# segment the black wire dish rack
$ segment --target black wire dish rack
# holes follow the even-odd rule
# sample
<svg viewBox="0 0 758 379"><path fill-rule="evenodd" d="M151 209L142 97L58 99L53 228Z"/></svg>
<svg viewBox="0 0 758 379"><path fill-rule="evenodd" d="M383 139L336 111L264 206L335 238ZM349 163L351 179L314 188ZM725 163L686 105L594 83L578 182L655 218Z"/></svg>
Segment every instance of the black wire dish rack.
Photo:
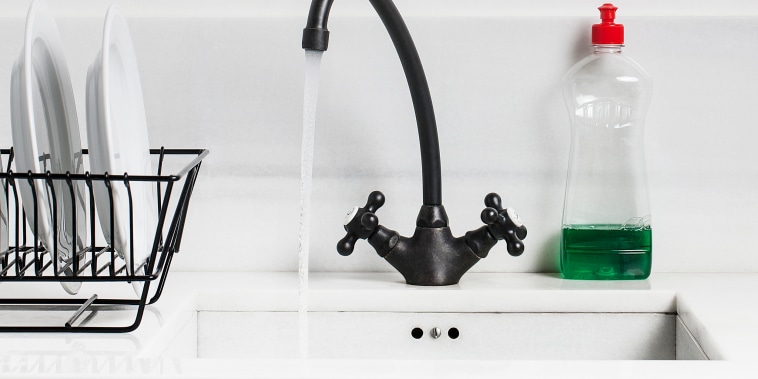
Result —
<svg viewBox="0 0 758 379"><path fill-rule="evenodd" d="M0 285L0 310L40 312L63 312L65 322L49 325L45 322L32 325L7 325L0 317L0 332L128 332L138 329L147 305L155 303L161 296L173 255L179 251L191 196L202 161L210 152L205 149L150 149L151 157L158 162L157 175L118 175L86 173L82 174L58 173L15 173L10 170L14 154L12 149L0 149L0 154L7 165L7 172L0 172L0 183L5 187L7 221L9 234L0 238L7 238L9 249L0 252L0 282L48 283L53 282L87 283L93 294L86 297L68 295L58 287L60 295L23 298L8 296L12 293ZM113 188L121 185L128 198L129 219L128 236L134 242L134 214L131 184L138 182L153 183L157 188L158 218L152 250L142 266L135 271L134 247L128 264L114 248L98 241L96 230L97 216L94 186L104 185L110 198L111 233L113 237ZM21 182L32 187L43 185L50 196L53 234L58 232L55 202L70 201L68 205L75 209L75 187L84 184L84 201L88 206L85 219L88 232L85 248L67 259L58 260L56 245L51 252L42 245L37 224L27 226L25 210L19 200ZM113 310L134 315L133 321L125 325L90 325L97 314ZM127 283L141 283L135 294L101 295L96 294L98 286L119 285L130 287ZM167 156L173 161L181 160L177 173L166 175L162 173ZM69 195L56 197L55 189L68 189ZM76 237L76 211L71 222ZM36 215L38 200L35 196L33 207ZM85 149L81 152L86 156L89 150ZM120 324L125 318L117 318Z"/></svg>

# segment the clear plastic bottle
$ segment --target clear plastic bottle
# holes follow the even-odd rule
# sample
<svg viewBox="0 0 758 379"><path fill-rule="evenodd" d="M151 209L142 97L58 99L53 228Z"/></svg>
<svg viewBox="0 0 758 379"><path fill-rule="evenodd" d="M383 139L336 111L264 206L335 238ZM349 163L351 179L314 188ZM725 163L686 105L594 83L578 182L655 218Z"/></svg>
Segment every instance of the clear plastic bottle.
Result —
<svg viewBox="0 0 758 379"><path fill-rule="evenodd" d="M560 258L562 275L569 279L646 279L650 273L652 258L652 234L643 145L643 124L652 92L652 82L642 67L622 53L624 34L623 25L614 23L616 7L611 4L603 4L600 8L602 23L593 25L592 32L593 53L576 64L565 76L563 82L563 94L571 121L572 137L564 207Z"/></svg>

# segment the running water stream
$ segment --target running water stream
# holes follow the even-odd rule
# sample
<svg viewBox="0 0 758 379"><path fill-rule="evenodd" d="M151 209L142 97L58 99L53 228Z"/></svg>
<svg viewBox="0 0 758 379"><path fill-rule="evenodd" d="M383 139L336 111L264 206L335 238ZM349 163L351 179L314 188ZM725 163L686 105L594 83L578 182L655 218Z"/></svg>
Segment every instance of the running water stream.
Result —
<svg viewBox="0 0 758 379"><path fill-rule="evenodd" d="M318 93L320 64L323 52L314 50L305 50L305 71L303 113L303 131L301 153L300 219L299 242L298 288L299 344L300 357L304 359L308 357L308 281L310 226L310 208L312 185L313 157L315 132L315 123Z"/></svg>

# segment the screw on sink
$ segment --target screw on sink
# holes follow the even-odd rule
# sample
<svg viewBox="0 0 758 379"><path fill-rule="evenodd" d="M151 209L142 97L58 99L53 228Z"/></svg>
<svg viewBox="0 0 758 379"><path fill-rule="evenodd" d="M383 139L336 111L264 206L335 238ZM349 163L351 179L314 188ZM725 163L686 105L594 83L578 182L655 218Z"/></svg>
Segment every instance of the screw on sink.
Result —
<svg viewBox="0 0 758 379"><path fill-rule="evenodd" d="M436 339L440 337L441 335L441 329L438 327L433 327L430 332L430 336L434 339Z"/></svg>

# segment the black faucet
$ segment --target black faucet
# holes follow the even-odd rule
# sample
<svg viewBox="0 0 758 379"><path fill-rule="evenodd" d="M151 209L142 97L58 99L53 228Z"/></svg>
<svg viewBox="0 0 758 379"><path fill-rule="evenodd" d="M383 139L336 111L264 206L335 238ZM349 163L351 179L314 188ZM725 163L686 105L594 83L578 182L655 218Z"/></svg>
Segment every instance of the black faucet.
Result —
<svg viewBox="0 0 758 379"><path fill-rule="evenodd" d="M402 274L409 285L450 285L458 283L463 274L488 253L498 240L506 240L508 253L516 257L524 252L523 240L528 232L512 208L503 209L500 197L494 193L487 194L484 202L486 207L481 214L481 219L486 225L476 230L467 232L463 237L453 237L441 197L441 174L438 135L431 97L421 62L410 34L399 12L391 0L369 0L384 24L400 58L409 87L415 112L421 149L423 192L423 204L416 221L415 234L409 238L401 236L396 232L381 226L375 213L385 203L384 195L378 191L371 192L365 207L355 207L346 219L344 227L348 234L337 244L338 253L346 256L351 254L358 239L366 239L375 250ZM329 34L327 23L333 0L312 0L306 27L303 31L302 47L307 50L327 51Z"/></svg>

